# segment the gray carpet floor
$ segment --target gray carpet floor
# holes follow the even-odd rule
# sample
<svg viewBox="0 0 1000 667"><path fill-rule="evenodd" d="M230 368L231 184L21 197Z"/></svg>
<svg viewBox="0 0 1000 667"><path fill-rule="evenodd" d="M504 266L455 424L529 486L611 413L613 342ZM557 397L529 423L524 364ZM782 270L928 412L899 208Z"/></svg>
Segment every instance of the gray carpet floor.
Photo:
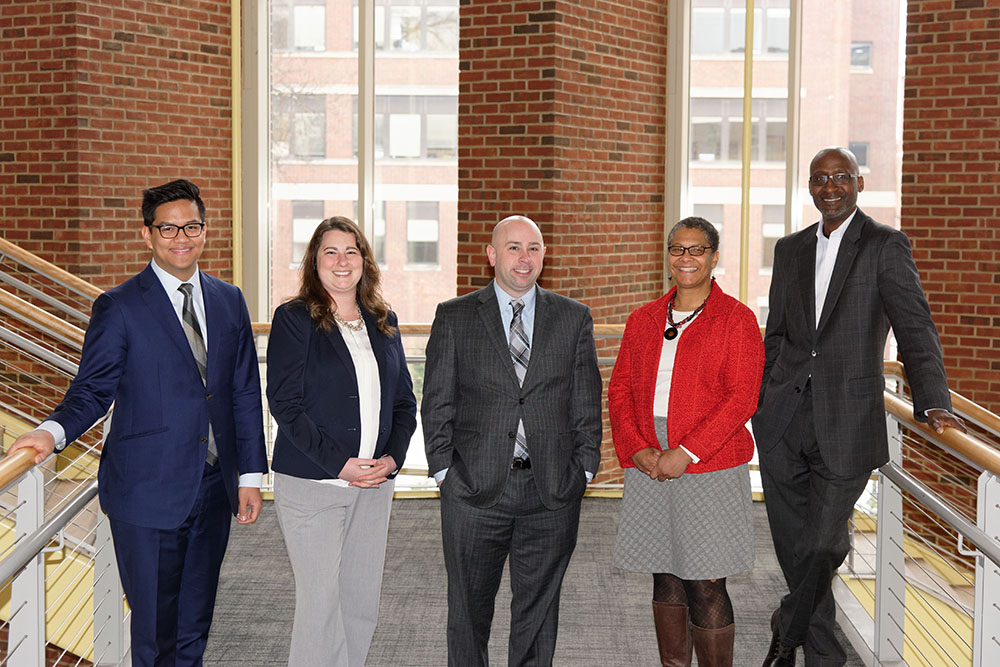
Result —
<svg viewBox="0 0 1000 667"><path fill-rule="evenodd" d="M658 664L650 607L651 577L617 570L610 565L619 514L619 499L584 499L579 541L562 590L559 636L555 664L585 667L641 666ZM446 578L441 550L438 500L398 499L393 503L381 600L380 620L367 663L371 667L437 667L446 664ZM252 526L234 526L222 573L214 623L205 658L206 666L266 666L286 664L294 603L293 579L273 507L267 502L259 522ZM730 578L728 582L735 609L737 628L735 662L736 666L759 666L770 639L768 620L785 588L772 551L763 503L754 503L756 563L753 573ZM509 622L509 586L505 581L498 596L490 648L491 665L505 666ZM864 665L841 634L841 641L850 653L849 667Z"/></svg>

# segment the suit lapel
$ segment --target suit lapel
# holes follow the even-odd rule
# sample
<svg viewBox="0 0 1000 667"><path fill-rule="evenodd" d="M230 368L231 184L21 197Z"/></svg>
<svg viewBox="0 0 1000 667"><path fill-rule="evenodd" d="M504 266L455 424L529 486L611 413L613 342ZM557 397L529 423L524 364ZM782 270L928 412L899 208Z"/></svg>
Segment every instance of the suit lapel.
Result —
<svg viewBox="0 0 1000 667"><path fill-rule="evenodd" d="M147 267L140 275L140 285L142 289L142 298L155 323L176 346L184 359L188 360L191 371L200 379L200 374L191 349L172 304L151 266Z"/></svg>
<svg viewBox="0 0 1000 667"><path fill-rule="evenodd" d="M552 293L536 286L536 296L533 329L530 342L530 356L527 370L525 376L525 385L532 376L533 368L537 368L538 364L532 364L531 359L540 358L546 348L550 343L553 333L551 325L553 318L554 299Z"/></svg>
<svg viewBox="0 0 1000 667"><path fill-rule="evenodd" d="M355 367L349 350L338 327L335 323L325 334L321 333L331 345L334 349L343 365L347 368L355 387L358 385ZM365 322L367 329L373 325L371 320L366 318Z"/></svg>
<svg viewBox="0 0 1000 667"><path fill-rule="evenodd" d="M818 336L828 320L838 300L845 281L850 272L858 252L858 243L866 217L859 209L845 233L839 248L820 319L816 332Z"/></svg>
<svg viewBox="0 0 1000 667"><path fill-rule="evenodd" d="M500 366L504 368L507 375L516 385L517 379L510 353L499 310L500 306L497 300L495 289L492 282L480 291L478 313L484 330L488 338L498 354L500 361ZM537 326L537 302L536 304L536 330ZM529 373L531 364L529 360Z"/></svg>
<svg viewBox="0 0 1000 667"><path fill-rule="evenodd" d="M799 258L799 282L804 312L811 333L815 334L816 330L815 305L815 269L817 240L815 235L817 224L806 229L802 248L793 255Z"/></svg>

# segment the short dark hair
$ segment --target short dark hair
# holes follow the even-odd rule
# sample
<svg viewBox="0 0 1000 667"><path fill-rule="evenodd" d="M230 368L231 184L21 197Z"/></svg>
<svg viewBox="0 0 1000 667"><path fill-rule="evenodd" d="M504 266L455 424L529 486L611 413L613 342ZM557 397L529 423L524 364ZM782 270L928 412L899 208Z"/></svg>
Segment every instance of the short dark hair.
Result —
<svg viewBox="0 0 1000 667"><path fill-rule="evenodd" d="M701 231L704 235L713 252L718 251L720 242L720 237L717 229L712 223L701 217L695 216L691 216L681 220L674 225L668 234L667 244L668 248L672 243L675 233L681 228L695 229Z"/></svg>
<svg viewBox="0 0 1000 667"><path fill-rule="evenodd" d="M206 206L200 197L200 189L190 181L183 179L179 179L143 191L142 213L145 226L151 226L155 220L155 210L162 204L180 200L186 200L194 202L197 206L201 222L205 221Z"/></svg>

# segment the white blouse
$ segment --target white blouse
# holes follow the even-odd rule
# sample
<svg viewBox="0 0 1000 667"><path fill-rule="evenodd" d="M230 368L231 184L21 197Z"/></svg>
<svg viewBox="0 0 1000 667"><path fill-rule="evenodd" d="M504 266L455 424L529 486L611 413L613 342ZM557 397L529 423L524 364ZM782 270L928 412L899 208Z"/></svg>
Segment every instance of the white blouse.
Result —
<svg viewBox="0 0 1000 667"><path fill-rule="evenodd" d="M351 356L357 379L361 426L361 433L359 458L372 458L377 443L380 414L380 380L379 371L368 334L366 325L356 331L338 322L338 327ZM346 480L336 479L327 479L320 482L346 487L350 485ZM357 325L357 321L349 323Z"/></svg>

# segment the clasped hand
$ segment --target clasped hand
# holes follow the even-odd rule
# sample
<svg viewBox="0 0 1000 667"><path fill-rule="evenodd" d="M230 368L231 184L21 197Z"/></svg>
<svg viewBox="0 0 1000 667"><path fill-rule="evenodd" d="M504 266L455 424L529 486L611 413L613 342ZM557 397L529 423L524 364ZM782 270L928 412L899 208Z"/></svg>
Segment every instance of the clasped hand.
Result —
<svg viewBox="0 0 1000 667"><path fill-rule="evenodd" d="M349 485L364 488L378 488L381 483L387 481L389 475L397 469L393 456L387 455L377 459L360 458L354 457L348 459L340 473L339 478L349 482Z"/></svg>
<svg viewBox="0 0 1000 667"><path fill-rule="evenodd" d="M663 451L654 447L649 447L641 450L632 456L632 461L641 472L658 481L662 481L675 479L683 475L692 460L686 452L679 448L670 449Z"/></svg>

